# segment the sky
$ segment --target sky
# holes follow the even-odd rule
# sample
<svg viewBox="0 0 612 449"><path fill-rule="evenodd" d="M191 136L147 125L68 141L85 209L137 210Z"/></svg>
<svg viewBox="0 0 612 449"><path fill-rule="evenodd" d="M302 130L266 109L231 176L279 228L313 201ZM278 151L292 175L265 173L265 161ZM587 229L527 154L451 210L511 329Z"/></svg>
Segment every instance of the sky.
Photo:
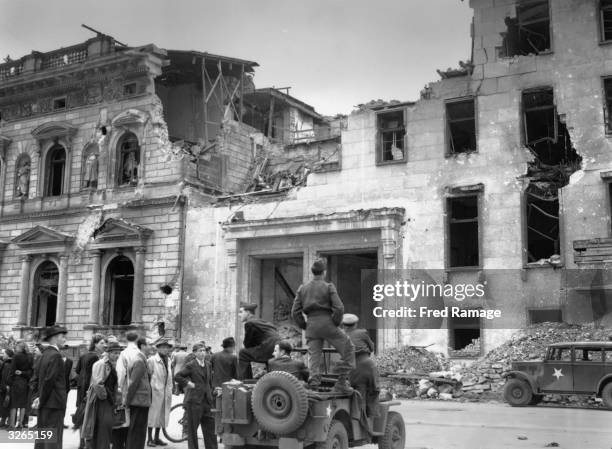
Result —
<svg viewBox="0 0 612 449"><path fill-rule="evenodd" d="M44 52L82 42L95 35L81 26L82 22L132 47L152 43L162 48L208 52L258 62L254 80L256 87L291 87L290 94L314 107L322 115L349 114L355 105L375 99L408 101L418 99L420 90L429 82L440 79L435 70L457 67L458 61L470 58L470 27L472 12L467 1L454 0L110 0L0 0L0 58L10 55L14 60L34 50Z"/></svg>

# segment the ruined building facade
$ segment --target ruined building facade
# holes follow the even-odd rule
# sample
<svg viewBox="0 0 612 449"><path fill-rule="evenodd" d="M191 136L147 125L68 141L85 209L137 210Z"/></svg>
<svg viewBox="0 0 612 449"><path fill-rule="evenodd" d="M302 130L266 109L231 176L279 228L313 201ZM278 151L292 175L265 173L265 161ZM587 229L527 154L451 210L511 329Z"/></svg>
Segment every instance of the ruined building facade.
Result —
<svg viewBox="0 0 612 449"><path fill-rule="evenodd" d="M237 313L240 300L257 302L259 315L276 323L286 337L301 338L288 316L297 286L309 278L309 267L316 257L327 257L329 277L336 285L349 313L370 314L365 298L372 283L394 283L400 270L419 270L443 285L486 283L486 296L458 304L465 309L500 309L505 317L503 329L486 320L445 318L436 329L409 328L397 320L377 320L370 331L379 349L402 344L431 345L452 355L476 355L499 344L511 330L539 321L612 323L612 303L607 297L606 263L612 259L611 219L612 165L610 144L612 103L612 6L606 1L554 0L470 0L474 12L471 59L458 68L439 71L441 79L426 86L417 101L369 102L346 117L325 118L283 89L256 89L251 78L256 63L202 53L165 50L152 46L125 49L103 35L84 44L86 56L73 56L65 50L33 55L0 66L0 96L2 159L0 235L1 331L26 333L51 320L67 324L77 340L97 328L117 332L136 325L153 334L166 332L189 342L202 338L215 345L228 335L241 336ZM391 298L387 307L402 306L401 298Z"/></svg>

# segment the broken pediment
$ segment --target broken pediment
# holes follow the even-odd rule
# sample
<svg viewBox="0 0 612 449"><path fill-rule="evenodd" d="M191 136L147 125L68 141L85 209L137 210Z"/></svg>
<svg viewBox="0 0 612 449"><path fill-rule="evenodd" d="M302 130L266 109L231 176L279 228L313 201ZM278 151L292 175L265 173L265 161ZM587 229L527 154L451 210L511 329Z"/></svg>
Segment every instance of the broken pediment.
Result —
<svg viewBox="0 0 612 449"><path fill-rule="evenodd" d="M119 114L112 120L112 126L118 128L116 127L121 127L133 125L140 125L145 124L149 117L148 113L135 109L130 109Z"/></svg>
<svg viewBox="0 0 612 449"><path fill-rule="evenodd" d="M95 230L93 235L94 239L94 243L90 246L94 247L105 246L103 247L114 246L139 246L143 245L148 237L153 231L147 228L133 224L121 219L109 218L102 225Z"/></svg>
<svg viewBox="0 0 612 449"><path fill-rule="evenodd" d="M34 138L38 140L51 139L62 137L70 137L77 132L77 128L71 124L67 122L59 121L55 121L51 122L46 122L34 129L31 133Z"/></svg>
<svg viewBox="0 0 612 449"><path fill-rule="evenodd" d="M33 248L37 250L43 249L48 249L52 247L63 249L71 245L74 239L74 236L56 230L45 226L37 226L12 239L12 242L23 249Z"/></svg>

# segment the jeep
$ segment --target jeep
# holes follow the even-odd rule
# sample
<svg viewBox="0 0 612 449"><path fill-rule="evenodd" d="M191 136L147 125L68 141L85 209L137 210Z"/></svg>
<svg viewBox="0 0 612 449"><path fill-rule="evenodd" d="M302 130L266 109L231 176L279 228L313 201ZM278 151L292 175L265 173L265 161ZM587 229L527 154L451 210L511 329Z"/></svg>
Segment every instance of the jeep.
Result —
<svg viewBox="0 0 612 449"><path fill-rule="evenodd" d="M325 376L321 387L316 390L308 389L304 383L289 373L273 370L256 380L226 382L217 393L214 415L216 431L226 448L264 447L286 449L299 449L315 444L317 449L340 449L378 442L379 449L403 449L405 442L405 427L402 415L388 409L400 402L380 402L378 417L366 417L364 400L357 391L349 395L332 392L334 378Z"/></svg>
<svg viewBox="0 0 612 449"><path fill-rule="evenodd" d="M569 342L552 344L547 349L545 359L536 361L521 361L512 363L512 370L506 374L506 383L504 389L504 398L512 406L534 405L540 402L545 394L595 395L602 398L604 404L607 408L612 409L612 342Z"/></svg>

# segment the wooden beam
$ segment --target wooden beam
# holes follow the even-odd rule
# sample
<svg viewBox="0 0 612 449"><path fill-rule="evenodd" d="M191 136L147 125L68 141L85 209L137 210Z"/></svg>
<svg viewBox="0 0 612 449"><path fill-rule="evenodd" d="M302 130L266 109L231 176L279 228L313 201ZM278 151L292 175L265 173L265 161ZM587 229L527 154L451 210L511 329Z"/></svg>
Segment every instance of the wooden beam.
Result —
<svg viewBox="0 0 612 449"><path fill-rule="evenodd" d="M267 134L270 139L272 138L272 130L274 111L274 107L275 99L272 95L270 101L269 119L268 128L268 132Z"/></svg>
<svg viewBox="0 0 612 449"><path fill-rule="evenodd" d="M243 99L244 95L244 64L241 64L240 82L240 95L239 116L239 122L242 123L242 118L244 111Z"/></svg>
<svg viewBox="0 0 612 449"><path fill-rule="evenodd" d="M206 78L205 59L206 58L202 57L201 62L201 72L203 96L203 111L204 133L204 141L206 145L209 143L208 138L208 110L207 112L208 104L206 84Z"/></svg>

